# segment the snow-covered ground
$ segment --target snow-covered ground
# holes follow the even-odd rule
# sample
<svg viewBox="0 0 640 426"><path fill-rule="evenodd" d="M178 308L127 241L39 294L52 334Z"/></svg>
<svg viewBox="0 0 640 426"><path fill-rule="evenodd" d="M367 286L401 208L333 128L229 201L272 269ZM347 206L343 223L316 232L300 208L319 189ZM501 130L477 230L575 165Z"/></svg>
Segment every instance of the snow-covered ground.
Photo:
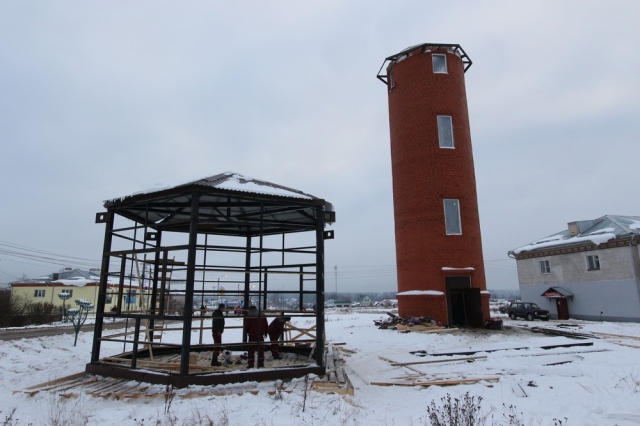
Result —
<svg viewBox="0 0 640 426"><path fill-rule="evenodd" d="M447 394L460 400L466 393L477 401L481 397L480 408L490 425L640 425L640 347L640 340L610 336L598 339L578 340L532 333L523 326L557 327L560 321L534 322L505 320L505 331L480 330L427 334L377 329L373 320L389 318L384 311L336 311L327 313L326 331L328 340L345 343L350 355L346 360L346 372L356 390L354 397L310 392L305 400L302 390L285 393L278 399L266 392L184 399L175 398L167 409L165 398L143 398L135 400L107 400L86 395L67 399L43 391L33 396L17 391L50 380L82 371L90 358L91 333L80 333L77 346L73 347L73 335L67 335L0 342L2 369L0 373L0 423L8 425L85 424L110 425L194 424L233 425L430 425L427 409L433 401L438 408ZM640 324L563 321L580 325L575 331L585 333L597 332L640 337ZM499 377L498 381L442 387L438 386L376 386L372 382L394 382L408 384L414 381L475 377ZM446 358L442 357L419 356L411 351L424 351L428 353L478 351L472 356L481 357L472 362L450 362L394 366L383 358L397 362L414 362ZM594 346L580 346L545 350L540 346L592 342ZM258 388L273 389L273 384L261 383ZM113 354L121 349L113 346Z"/></svg>

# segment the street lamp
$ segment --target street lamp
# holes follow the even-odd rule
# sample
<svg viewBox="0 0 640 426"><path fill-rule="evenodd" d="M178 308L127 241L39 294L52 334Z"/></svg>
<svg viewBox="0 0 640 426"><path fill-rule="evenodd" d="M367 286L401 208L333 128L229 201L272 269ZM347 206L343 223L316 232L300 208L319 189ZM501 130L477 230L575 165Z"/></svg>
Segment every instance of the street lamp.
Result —
<svg viewBox="0 0 640 426"><path fill-rule="evenodd" d="M220 279L223 277L227 276L227 274L225 274L217 278L218 286L218 304L220 304Z"/></svg>

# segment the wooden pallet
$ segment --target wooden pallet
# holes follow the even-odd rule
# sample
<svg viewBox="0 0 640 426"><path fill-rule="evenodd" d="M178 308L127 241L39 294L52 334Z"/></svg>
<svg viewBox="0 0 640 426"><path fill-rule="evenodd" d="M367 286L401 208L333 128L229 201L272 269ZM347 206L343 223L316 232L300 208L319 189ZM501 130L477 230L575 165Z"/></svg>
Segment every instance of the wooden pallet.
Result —
<svg viewBox="0 0 640 426"><path fill-rule="evenodd" d="M313 383L313 390L320 392L326 393L330 392L342 395L354 395L354 388L344 370L344 360L340 346L328 344L326 354L326 375Z"/></svg>
<svg viewBox="0 0 640 426"><path fill-rule="evenodd" d="M290 381L266 382L257 383L252 382L213 386L196 386L180 389L130 380L80 373L56 379L20 390L13 393L22 392L32 396L42 392L54 393L66 398L77 398L83 394L98 398L117 400L148 398L164 398L171 394L179 398L191 398L232 395L241 395L247 392L255 395L262 393L272 395L278 392L292 392L302 390L306 386L311 390L319 392L331 392L343 395L354 395L353 387L344 371L341 352L336 346L330 345L327 349L327 361L331 366L327 365L327 376L311 378L308 382L300 379ZM190 371L210 372L232 368L237 369L246 369L246 365L242 366L214 367L208 366L211 357L191 355ZM179 369L179 354L159 361L157 357L153 360L138 361L138 367L151 367L168 371L175 371ZM281 360L270 360L268 368L285 367L299 363L296 355L291 353L282 353ZM114 358L109 358L102 361L120 364L124 359Z"/></svg>

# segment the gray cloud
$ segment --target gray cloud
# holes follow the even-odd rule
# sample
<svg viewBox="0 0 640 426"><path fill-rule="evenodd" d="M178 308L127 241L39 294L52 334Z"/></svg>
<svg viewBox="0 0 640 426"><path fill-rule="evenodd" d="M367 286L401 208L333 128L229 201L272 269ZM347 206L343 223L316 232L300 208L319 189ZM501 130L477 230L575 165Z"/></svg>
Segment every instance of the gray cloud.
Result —
<svg viewBox="0 0 640 426"><path fill-rule="evenodd" d="M340 289L358 291L395 289L395 276L384 268L395 263L386 89L374 77L384 58L410 45L429 41L461 44L475 62L466 75L488 286L516 289L515 261L506 260L506 251L562 229L568 221L593 218L606 214L640 214L636 185L639 179L632 160L640 155L640 82L637 77L639 39L636 21L640 7L635 1L591 2L464 2L433 4L415 1L389 2L275 2L271 3L149 2L0 2L0 179L0 239L61 254L99 259L104 229L93 223L93 213L102 210L102 200L163 184L175 183L231 170L299 189L330 200L337 206L336 239L327 243L328 284L333 285L333 265L338 265ZM0 283L14 276L43 274L57 267L0 256Z"/></svg>

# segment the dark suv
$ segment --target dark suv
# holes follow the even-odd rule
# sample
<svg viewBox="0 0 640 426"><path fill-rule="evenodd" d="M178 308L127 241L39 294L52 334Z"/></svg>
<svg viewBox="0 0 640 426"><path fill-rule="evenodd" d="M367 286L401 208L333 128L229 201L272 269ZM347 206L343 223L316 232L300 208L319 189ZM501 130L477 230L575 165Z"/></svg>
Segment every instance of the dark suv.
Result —
<svg viewBox="0 0 640 426"><path fill-rule="evenodd" d="M521 317L529 321L536 319L540 319L544 321L548 321L550 317L549 316L549 310L541 309L537 304L529 302L512 302L508 309L509 317L513 320L519 317Z"/></svg>

